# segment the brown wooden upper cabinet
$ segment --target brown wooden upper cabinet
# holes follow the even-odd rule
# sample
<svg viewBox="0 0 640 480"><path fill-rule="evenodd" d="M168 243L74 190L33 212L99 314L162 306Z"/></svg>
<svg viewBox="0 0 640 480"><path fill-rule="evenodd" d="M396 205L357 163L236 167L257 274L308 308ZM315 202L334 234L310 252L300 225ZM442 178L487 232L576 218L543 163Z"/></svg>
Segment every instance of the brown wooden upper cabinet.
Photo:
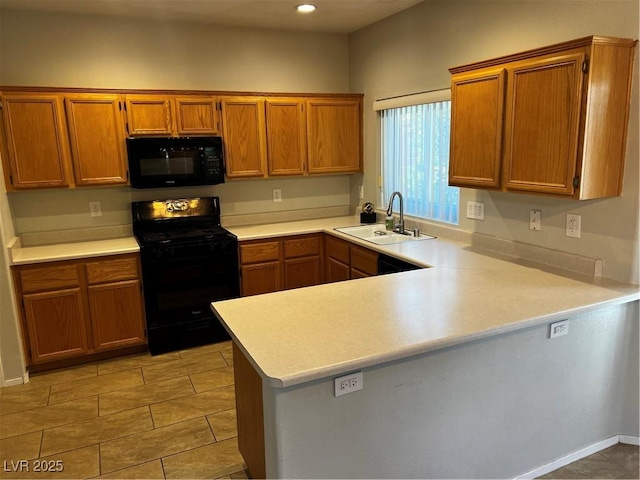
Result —
<svg viewBox="0 0 640 480"><path fill-rule="evenodd" d="M3 157L6 185L9 190L60 187L67 187L72 183L66 121L64 115L64 96L59 94L15 93L2 94L2 103L4 131L3 142L6 148L7 158Z"/></svg>
<svg viewBox="0 0 640 480"><path fill-rule="evenodd" d="M129 94L125 96L127 124L128 135L133 136L170 136L175 132L174 123L174 110L173 97L162 95Z"/></svg>
<svg viewBox="0 0 640 480"><path fill-rule="evenodd" d="M304 99L296 98L286 98L278 99L268 98L266 102L266 113L268 160L268 172L270 176L302 175L306 172L307 143L305 105Z"/></svg>
<svg viewBox="0 0 640 480"><path fill-rule="evenodd" d="M266 176L266 161L267 155L265 122L264 99L260 97L221 97L221 106L226 172L228 178L238 178L261 177Z"/></svg>
<svg viewBox="0 0 640 480"><path fill-rule="evenodd" d="M343 173L352 173L360 170L361 144L361 101L354 99L308 99L307 104L308 165L308 174Z"/></svg>
<svg viewBox="0 0 640 480"><path fill-rule="evenodd" d="M76 185L122 185L128 182L128 170L125 143L125 135L121 109L121 96L117 94L78 94L65 96L65 103Z"/></svg>
<svg viewBox="0 0 640 480"><path fill-rule="evenodd" d="M452 116L449 183L453 185L562 196L581 200L621 195L631 90L632 70L636 40L592 36L543 48L451 69L452 77Z"/></svg>
<svg viewBox="0 0 640 480"><path fill-rule="evenodd" d="M176 128L176 133L181 136L200 135L220 135L220 124L218 112L217 97L201 96L185 96L175 96Z"/></svg>
<svg viewBox="0 0 640 480"><path fill-rule="evenodd" d="M213 96L189 95L167 95L125 94L128 136L180 136L203 135L220 135L220 125L218 113L217 97Z"/></svg>
<svg viewBox="0 0 640 480"><path fill-rule="evenodd" d="M205 135L222 135L224 143L226 175L229 179L323 174L354 173L362 171L362 95L231 95L179 92L91 91L52 89L27 89L23 92L14 87L8 87L0 97L2 109L2 160L7 190L129 184L125 138L143 136L167 137Z"/></svg>
<svg viewBox="0 0 640 480"><path fill-rule="evenodd" d="M4 170L8 190L99 185L122 185L128 183L124 127L121 109L121 98L120 94L64 93L17 93L2 94L4 133L3 142L6 148L7 158L3 155Z"/></svg>
<svg viewBox="0 0 640 480"><path fill-rule="evenodd" d="M359 172L361 168L361 98L261 97L221 97L223 133L228 178L304 175Z"/></svg>

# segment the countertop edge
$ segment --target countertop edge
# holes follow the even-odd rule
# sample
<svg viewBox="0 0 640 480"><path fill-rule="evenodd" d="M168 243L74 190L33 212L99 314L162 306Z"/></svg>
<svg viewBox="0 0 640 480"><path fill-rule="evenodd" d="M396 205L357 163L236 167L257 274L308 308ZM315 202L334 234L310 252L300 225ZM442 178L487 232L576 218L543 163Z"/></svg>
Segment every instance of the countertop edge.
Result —
<svg viewBox="0 0 640 480"><path fill-rule="evenodd" d="M298 375L285 376L281 378L271 376L265 373L227 325L211 303L211 309L227 330L244 355L269 386L273 388L286 388L321 379L340 375L374 366L463 344L486 338L509 333L543 324L561 320L568 317L586 313L602 308L629 303L640 300L640 292L636 291L632 293L620 293L620 296L607 300L586 305L572 309L510 323L510 324L475 332L470 334L417 345L391 353L378 355L304 372Z"/></svg>

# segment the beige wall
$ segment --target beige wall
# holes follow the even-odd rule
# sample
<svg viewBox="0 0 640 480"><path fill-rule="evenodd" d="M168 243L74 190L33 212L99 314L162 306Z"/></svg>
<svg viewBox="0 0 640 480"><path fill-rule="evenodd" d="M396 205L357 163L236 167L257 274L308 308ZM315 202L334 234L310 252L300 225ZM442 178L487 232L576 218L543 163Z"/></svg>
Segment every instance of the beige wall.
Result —
<svg viewBox="0 0 640 480"><path fill-rule="evenodd" d="M107 18L103 17L4 11L0 17L0 85L73 87L230 90L235 91L314 93L348 92L348 40L347 35L286 32L189 24ZM350 204L349 177L344 175L309 178L241 181L209 188L141 191L125 188L62 190L10 193L9 200L17 233L47 230L113 225L130 223L130 202L175 196L220 195L223 214L228 215L346 206ZM102 201L103 217L89 217L88 201ZM282 203L272 203L273 188L282 188Z"/></svg>
<svg viewBox="0 0 640 480"><path fill-rule="evenodd" d="M379 173L378 120L372 109L372 102L377 99L404 94L449 87L450 77L447 68L590 35L600 35L636 38L640 37L638 1L599 1L458 0L428 1L349 36L349 64L351 90L365 93L365 180L352 178L352 203L357 203L357 184L364 180L365 198L380 203L376 179ZM622 197L580 202L536 196L465 189L461 190L462 217L465 211L467 200L485 202L485 221L462 219L458 228L604 260L604 276L638 284L638 199L639 191L638 54L636 50L633 93L627 150L625 179ZM566 213L582 214L582 237L578 239L565 237L564 225ZM532 231L528 229L529 213L532 209L542 210L542 231Z"/></svg>

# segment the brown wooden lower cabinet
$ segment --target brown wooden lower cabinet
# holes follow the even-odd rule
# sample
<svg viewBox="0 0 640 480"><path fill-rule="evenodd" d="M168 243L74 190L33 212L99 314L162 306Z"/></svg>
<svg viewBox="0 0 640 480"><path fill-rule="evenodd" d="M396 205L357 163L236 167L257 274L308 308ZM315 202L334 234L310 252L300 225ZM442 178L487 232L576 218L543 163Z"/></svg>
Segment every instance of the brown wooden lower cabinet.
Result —
<svg viewBox="0 0 640 480"><path fill-rule="evenodd" d="M88 259L54 262L13 267L14 282L23 325L23 335L28 366L84 356L99 352L146 344L146 338L138 254L127 254Z"/></svg>
<svg viewBox="0 0 640 480"><path fill-rule="evenodd" d="M378 275L378 253L374 251L328 235L326 239L326 282L333 282Z"/></svg>
<svg viewBox="0 0 640 480"><path fill-rule="evenodd" d="M282 237L265 240L258 240L239 242L239 252L242 295L246 296L320 284L324 279L323 237L321 233L288 237Z"/></svg>

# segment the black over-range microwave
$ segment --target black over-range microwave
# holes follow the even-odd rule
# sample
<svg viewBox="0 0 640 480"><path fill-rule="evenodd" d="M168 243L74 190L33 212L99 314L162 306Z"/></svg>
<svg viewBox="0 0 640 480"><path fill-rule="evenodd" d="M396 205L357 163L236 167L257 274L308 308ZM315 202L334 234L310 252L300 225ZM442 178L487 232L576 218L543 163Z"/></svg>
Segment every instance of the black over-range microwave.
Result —
<svg viewBox="0 0 640 480"><path fill-rule="evenodd" d="M128 160L131 186L135 188L154 188L209 185L224 183L224 167L222 137L183 137L161 138L127 138L127 145Z"/></svg>

